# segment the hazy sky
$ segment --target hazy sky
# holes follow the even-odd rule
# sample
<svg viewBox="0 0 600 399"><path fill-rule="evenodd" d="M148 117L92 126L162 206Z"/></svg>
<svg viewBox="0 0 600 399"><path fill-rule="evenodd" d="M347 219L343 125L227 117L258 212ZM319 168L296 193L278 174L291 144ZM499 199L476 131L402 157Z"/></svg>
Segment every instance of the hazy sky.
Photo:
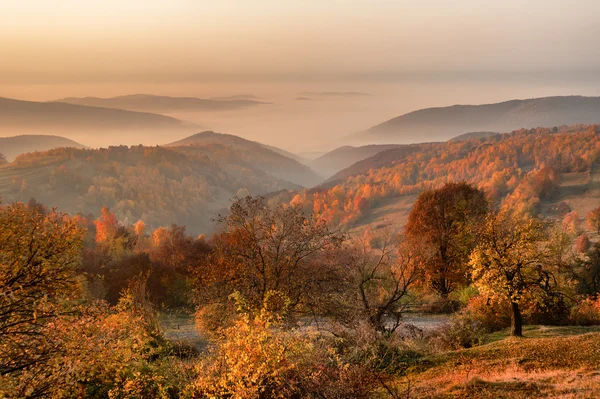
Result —
<svg viewBox="0 0 600 399"><path fill-rule="evenodd" d="M407 0L386 1L368 0L208 0L0 0L0 83L38 83L120 81L187 82L247 80L271 80L392 79L410 72L514 72L600 70L600 22L600 0Z"/></svg>
<svg viewBox="0 0 600 399"><path fill-rule="evenodd" d="M205 97L220 95L252 94L272 104L233 113L171 115L208 129L234 134L297 151L331 148L346 144L347 136L409 111L432 106L496 102L510 99L575 94L600 96L600 0L267 0L0 0L0 97L43 101L72 96L112 96L136 93ZM362 91L373 95L356 98L315 98L311 101L296 101L301 93L317 91ZM116 135L85 136L76 138L87 145L137 144L139 139ZM169 142L182 137L154 137L145 144Z"/></svg>

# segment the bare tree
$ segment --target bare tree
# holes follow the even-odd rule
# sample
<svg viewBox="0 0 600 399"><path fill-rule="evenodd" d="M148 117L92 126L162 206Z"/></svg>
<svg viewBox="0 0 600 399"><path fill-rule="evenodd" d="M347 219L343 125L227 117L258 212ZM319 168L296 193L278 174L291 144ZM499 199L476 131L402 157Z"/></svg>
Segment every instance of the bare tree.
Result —
<svg viewBox="0 0 600 399"><path fill-rule="evenodd" d="M380 332L393 332L401 325L402 313L410 288L416 281L420 271L416 255L416 248L400 242L399 238L386 231L373 236L368 229L364 236L354 239L348 250L344 260L344 264L349 276L349 293L346 303L346 317L351 318L355 315L360 315L366 318L371 326Z"/></svg>

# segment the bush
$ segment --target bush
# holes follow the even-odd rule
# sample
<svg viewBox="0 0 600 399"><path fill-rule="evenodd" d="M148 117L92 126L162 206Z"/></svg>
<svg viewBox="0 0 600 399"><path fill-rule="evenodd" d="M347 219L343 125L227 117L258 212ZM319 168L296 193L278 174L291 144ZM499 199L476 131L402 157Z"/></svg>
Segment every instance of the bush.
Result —
<svg viewBox="0 0 600 399"><path fill-rule="evenodd" d="M569 323L569 314L570 310L562 295L555 293L550 293L538 292L536 296L532 293L526 294L522 303L521 309L524 320L529 324L542 325L564 325Z"/></svg>
<svg viewBox="0 0 600 399"><path fill-rule="evenodd" d="M426 291L419 291L415 296L420 304L420 306L414 309L415 311L424 313L435 314L448 314L453 313L464 307L464 303L461 300L461 295L459 292L458 297L454 292L452 297L444 299L439 295L435 293Z"/></svg>
<svg viewBox="0 0 600 399"><path fill-rule="evenodd" d="M462 307L464 307L475 297L479 295L479 289L474 285L470 285L459 289L452 293L452 298L456 300L461 303Z"/></svg>
<svg viewBox="0 0 600 399"><path fill-rule="evenodd" d="M587 326L596 325L600 325L600 298L594 300L588 297L582 300L574 306L572 308L570 314L570 322L576 325Z"/></svg>
<svg viewBox="0 0 600 399"><path fill-rule="evenodd" d="M524 295L520 303L522 315L525 323L530 324L555 325L562 325L568 322L569 318L569 308L563 297L558 294L546 293L536 292L529 292ZM497 295L488 297L480 295L470 299L465 310L476 321L489 332L493 332L501 330L511 325L511 311L509 301L502 297Z"/></svg>
<svg viewBox="0 0 600 399"><path fill-rule="evenodd" d="M376 398L379 391L383 388L392 390L392 377L406 370L406 364L418 355L395 345L394 341L375 334L342 334L337 337L321 334L309 329L285 329L280 319L264 309L257 314L241 314L232 326L224 329L207 357L201 360L197 368L197 379L188 387L195 397L228 398L317 398L362 399Z"/></svg>
<svg viewBox="0 0 600 399"><path fill-rule="evenodd" d="M434 349L440 351L461 349L481 345L484 341L485 337L488 332L487 328L476 318L470 312L461 312L451 317L449 321L443 326L439 328L429 337L431 345Z"/></svg>
<svg viewBox="0 0 600 399"><path fill-rule="evenodd" d="M470 316L475 321L488 332L492 332L501 330L511 325L511 310L508 301L496 294L490 297L479 295L470 299L465 310Z"/></svg>

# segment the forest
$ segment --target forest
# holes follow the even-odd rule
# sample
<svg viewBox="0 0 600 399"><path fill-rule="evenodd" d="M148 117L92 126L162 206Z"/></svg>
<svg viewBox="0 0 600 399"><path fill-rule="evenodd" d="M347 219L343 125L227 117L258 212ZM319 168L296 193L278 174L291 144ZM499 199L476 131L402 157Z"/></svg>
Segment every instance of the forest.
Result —
<svg viewBox="0 0 600 399"><path fill-rule="evenodd" d="M483 189L492 204L510 206L529 213L538 214L541 199L550 195L560 182L562 173L590 172L592 165L600 160L600 125L577 125L550 128L524 129L492 137L455 142L416 144L382 152L339 172L319 187L298 192L282 192L276 199L303 206L309 212L316 212L334 223L351 227L368 217L371 210L384 200L418 193L452 181L467 181Z"/></svg>
<svg viewBox="0 0 600 399"><path fill-rule="evenodd" d="M210 219L228 207L229 199L237 195L254 194L263 194L284 189L291 189L301 187L287 181L279 179L244 161L234 149L215 145L202 151L198 148L183 147L180 151L166 147L118 146L101 149L85 149L63 148L20 155L15 161L0 170L0 192L3 199L26 201L33 197L47 205L72 213L99 215L102 206L108 206L117 214L120 221L127 225L141 219L150 226L157 227L171 223L185 224L193 232L207 232L211 227ZM218 163L211 159L218 158Z"/></svg>
<svg viewBox="0 0 600 399"><path fill-rule="evenodd" d="M424 168L416 167L411 188L421 190L402 232L373 227L354 235L333 222L326 206L308 214L302 201L278 202L259 196L235 197L228 211L216 217L214 235L190 236L183 225L152 228L141 220L126 225L106 206L97 217L61 213L35 200L2 204L0 208L0 385L0 396L20 398L381 398L436 397L428 381L441 366L469 371L489 355L461 351L488 347L489 338L504 331L517 338L532 332L529 327L593 329L600 324L600 242L600 206L588 212L584 223L572 214L557 222L538 218L534 209L540 195L549 195L562 170L587 169L598 153L597 133L587 131L568 135L513 133L503 141L466 151L473 143L457 144L464 161L451 153L423 155ZM541 361L533 341L508 341L530 355L519 363L540 372L566 373L572 368L589 369L600 360L595 348L583 356L579 351L598 335L586 334L567 340L539 338L554 355L551 362ZM202 342L169 339L159 315L192 314ZM425 313L448 315L441 328L427 330L404 321L415 306ZM433 178L443 159L456 164L456 182L444 182ZM491 166L479 161L480 175L490 178L479 186L463 180L470 166L486 155ZM469 396L489 386L457 382L452 372L445 383ZM530 172L518 172L506 183L500 169L534 164ZM518 140L523 152L510 151L509 140ZM146 156L157 155L144 148L134 148ZM531 387L543 398L544 386ZM109 152L87 156L118 157ZM559 159L554 150L560 146L564 155ZM505 193L504 200L497 201L498 193ZM392 172L382 169L381 178ZM432 180L421 184L421 176Z"/></svg>

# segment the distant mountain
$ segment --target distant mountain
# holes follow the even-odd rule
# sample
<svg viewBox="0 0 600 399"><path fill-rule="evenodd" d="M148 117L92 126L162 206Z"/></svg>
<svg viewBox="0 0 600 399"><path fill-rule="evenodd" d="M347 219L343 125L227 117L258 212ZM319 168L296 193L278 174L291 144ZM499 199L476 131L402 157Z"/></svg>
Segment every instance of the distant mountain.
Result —
<svg viewBox="0 0 600 399"><path fill-rule="evenodd" d="M470 133L465 133L454 137L449 140L450 141L464 141L474 139L483 139L495 136L501 134L497 132L468 132Z"/></svg>
<svg viewBox="0 0 600 399"><path fill-rule="evenodd" d="M333 91L329 92L304 92L300 94L307 95L327 97L359 97L370 96L370 94L369 93L359 92L338 92Z"/></svg>
<svg viewBox="0 0 600 399"><path fill-rule="evenodd" d="M445 141L459 134L483 131L505 132L523 128L547 127L578 124L591 124L600 122L600 97L563 96L521 100L513 100L494 104L476 105L456 105L447 107L429 108L416 111L394 118L371 128L355 137L371 143L376 142L410 143L434 141Z"/></svg>
<svg viewBox="0 0 600 399"><path fill-rule="evenodd" d="M306 187L313 187L324 179L307 166L292 158L293 155L280 149L244 139L235 135L215 133L209 130L166 145L172 148L176 148L189 154L193 153L206 155L215 162L220 163L226 158L235 163L242 162L278 178Z"/></svg>
<svg viewBox="0 0 600 399"><path fill-rule="evenodd" d="M234 168L230 168L228 162L216 163L210 158L201 154L187 154L174 148L134 146L119 146L106 149L83 149L63 148L21 155L11 163L0 166L0 197L4 201L28 201L31 197L46 205L73 214L77 213L98 215L102 206L108 206L123 223L134 223L140 218L153 227L167 226L173 223L184 225L193 233L208 233L213 227L211 220L230 206L230 199L236 195L263 194L281 190L300 189L301 187L275 177L249 165L240 163Z"/></svg>
<svg viewBox="0 0 600 399"><path fill-rule="evenodd" d="M247 94L243 94L241 95L224 96L216 97L210 97L209 100L221 101L236 100L258 100L258 97L254 95Z"/></svg>
<svg viewBox="0 0 600 399"><path fill-rule="evenodd" d="M383 151L384 151L401 146L396 144L389 145L368 145L359 147L347 146L343 146L325 154L310 162L309 165L310 166L319 173L326 176L332 176L337 172L342 170L361 160L371 157Z"/></svg>
<svg viewBox="0 0 600 399"><path fill-rule="evenodd" d="M118 109L95 107L57 102L40 102L26 101L4 98L0 98L0 132L25 133L29 134L50 133L60 132L64 135L82 137L90 133L105 132L142 132L146 135L152 132L168 132L172 133L188 131L195 126L174 118L156 114L141 112L136 112Z"/></svg>
<svg viewBox="0 0 600 399"><path fill-rule="evenodd" d="M326 152L324 151L307 151L303 152L296 153L296 157L303 160L302 162L305 163L309 163L314 160L326 154Z"/></svg>
<svg viewBox="0 0 600 399"><path fill-rule="evenodd" d="M7 137L0 137L0 149L8 161L11 161L19 155L25 153L40 151L44 151L55 148L63 147L84 148L84 146L74 141L63 137L48 135L19 135L21 136Z"/></svg>
<svg viewBox="0 0 600 399"><path fill-rule="evenodd" d="M143 94L135 94L108 98L88 97L82 98L72 97L60 99L55 101L66 103L98 107L113 108L137 111L156 112L189 111L221 111L234 110L259 105L265 103L250 99L231 97L232 98L204 99L192 97L174 97Z"/></svg>

